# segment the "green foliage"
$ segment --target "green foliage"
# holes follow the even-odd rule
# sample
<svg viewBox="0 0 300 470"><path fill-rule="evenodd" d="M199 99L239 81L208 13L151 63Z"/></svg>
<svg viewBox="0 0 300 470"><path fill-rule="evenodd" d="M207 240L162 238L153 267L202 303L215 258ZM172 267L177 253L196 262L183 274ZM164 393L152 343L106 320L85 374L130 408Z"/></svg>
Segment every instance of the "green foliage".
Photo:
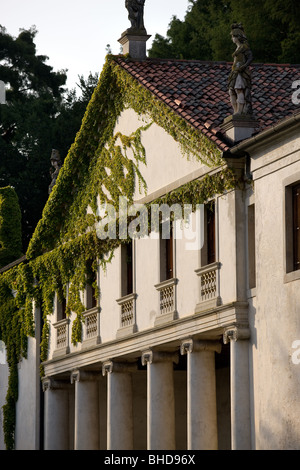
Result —
<svg viewBox="0 0 300 470"><path fill-rule="evenodd" d="M22 214L22 228L23 246L25 251L38 221L41 217L43 208L48 198L48 188L51 181L50 172L51 165L50 160L51 153L53 148L58 149L63 161L80 128L83 115L99 77L90 75L86 81L79 76L79 87L82 95L78 97L75 90L67 92L64 87L66 80L66 71L55 72L46 62L48 57L36 54L36 47L34 42L37 31L32 28L28 31L22 30L18 37L14 38L8 34L4 28L0 26L0 77L6 84L7 88L6 95L8 104L0 107L0 186L13 186L18 196Z"/></svg>
<svg viewBox="0 0 300 470"><path fill-rule="evenodd" d="M166 38L156 35L149 53L150 57L187 59L232 61L233 47L230 36L230 27L232 23L237 22L243 23L256 62L295 63L300 63L299 32L300 6L298 0L243 0L211 0L207 3L200 0L189 0L190 4L183 22L174 16L170 22Z"/></svg>
<svg viewBox="0 0 300 470"><path fill-rule="evenodd" d="M14 189L8 186L9 187L0 188L0 267L3 267L15 260L21 257L22 247L21 222L21 213L18 201L18 198Z"/></svg>

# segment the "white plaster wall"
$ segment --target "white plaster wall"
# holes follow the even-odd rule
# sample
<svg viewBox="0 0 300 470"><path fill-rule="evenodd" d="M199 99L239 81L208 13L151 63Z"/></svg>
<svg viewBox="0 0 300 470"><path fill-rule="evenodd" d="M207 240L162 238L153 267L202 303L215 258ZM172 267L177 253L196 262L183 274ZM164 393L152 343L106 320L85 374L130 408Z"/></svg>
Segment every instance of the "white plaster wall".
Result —
<svg viewBox="0 0 300 470"><path fill-rule="evenodd" d="M159 312L159 294L154 286L160 282L159 277L159 240L148 238L146 239L141 239L136 241L136 292L138 296L136 303L136 317L138 330L141 331L151 327L153 327L155 319Z"/></svg>
<svg viewBox="0 0 300 470"><path fill-rule="evenodd" d="M160 270L159 239L149 237L135 240L135 271L136 285L135 291L137 295L136 306L136 320L138 331L142 331L154 326L155 319L159 313L159 293L154 286L160 282L159 275ZM177 292L177 308L179 317L193 314L195 306L199 299L199 279L194 271L199 267L199 249L191 249L191 240L187 240L184 235L180 236L178 231L178 238L175 238L175 275L178 279ZM106 272L101 272L100 279L101 301L101 338L102 342L114 339L119 326L120 308L116 301L120 296L120 249L116 249L113 261L107 266Z"/></svg>
<svg viewBox="0 0 300 470"><path fill-rule="evenodd" d="M217 234L216 238L217 248L217 261L221 262L220 275L220 294L222 301L222 305L236 300L236 265L237 261L236 248L236 241L235 226L236 222L235 209L235 193L233 192L228 193L228 194L218 198L217 216L218 220L217 225Z"/></svg>
<svg viewBox="0 0 300 470"><path fill-rule="evenodd" d="M100 334L102 343L108 341L116 339L116 333L120 326L120 307L116 301L121 297L121 279L120 275L121 265L121 248L117 248L114 253L114 256L110 264L109 262L106 270L100 270L100 289L101 293L100 302L101 307L100 320Z"/></svg>
<svg viewBox="0 0 300 470"><path fill-rule="evenodd" d="M15 450L39 450L40 416L40 395L41 391L40 370L40 359L39 350L40 338L39 334L40 326L40 309L34 308L36 332L36 338L28 337L28 343L27 358L21 360L18 366L18 377L19 381L18 398L16 408Z"/></svg>
<svg viewBox="0 0 300 470"><path fill-rule="evenodd" d="M39 416L40 409L39 408L39 375L40 371L36 366L36 340L32 338L28 338L28 359L22 359L18 366L19 386L19 394L16 406L16 421L15 444L16 450L38 450Z"/></svg>
<svg viewBox="0 0 300 470"><path fill-rule="evenodd" d="M188 240L182 228L184 223L177 222L177 232L178 236L175 240L175 255L176 259L175 263L176 277L178 279L177 290L177 309L179 318L193 314L195 310L195 307L200 298L200 280L194 271L200 267L200 250L201 246L200 235L198 240ZM195 215L194 213L191 218L191 223L194 229L196 228Z"/></svg>
<svg viewBox="0 0 300 470"><path fill-rule="evenodd" d="M253 376L253 402L255 406L255 431L256 449L299 449L300 433L300 365L293 364L291 358L293 341L300 338L300 279L284 284L284 231L285 223L283 205L284 199L283 180L289 176L294 174L300 170L300 161L290 164L289 158L275 162L275 155L268 154L255 174L262 176L255 183L256 239L256 263L257 269L256 312L253 308L251 316ZM271 162L271 166L264 167L264 164Z"/></svg>
<svg viewBox="0 0 300 470"><path fill-rule="evenodd" d="M148 130L142 133L142 142L146 151L146 165L141 164L140 169L143 176L147 183L147 194L150 194L186 176L202 167L204 172L205 166L195 158L188 160L187 156L182 154L178 144L164 129L153 123ZM132 109L128 109L123 112L119 118L115 129L115 133L119 132L128 136L138 128L145 125L149 122L138 116ZM138 184L137 184L135 196L136 201L146 194L139 193ZM130 151L127 155L130 156Z"/></svg>

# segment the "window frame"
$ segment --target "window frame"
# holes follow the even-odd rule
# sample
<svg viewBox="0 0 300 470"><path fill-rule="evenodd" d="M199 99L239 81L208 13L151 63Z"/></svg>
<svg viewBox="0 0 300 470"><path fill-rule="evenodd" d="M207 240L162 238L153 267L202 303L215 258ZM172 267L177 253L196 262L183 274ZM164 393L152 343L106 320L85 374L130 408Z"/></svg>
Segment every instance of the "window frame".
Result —
<svg viewBox="0 0 300 470"><path fill-rule="evenodd" d="M97 307L98 305L98 300L96 297L96 289L93 284L98 282L98 274L92 268L93 261L91 259L87 264L87 271L88 273L87 278L87 282L85 290L85 306L86 310L89 310ZM90 276L91 273L91 278Z"/></svg>
<svg viewBox="0 0 300 470"><path fill-rule="evenodd" d="M284 284L295 280L300 279L300 268L295 270L294 267L294 225L293 202L293 191L295 187L300 186L300 172L297 172L292 175L283 181L283 226L284 248Z"/></svg>
<svg viewBox="0 0 300 470"><path fill-rule="evenodd" d="M201 267L207 266L215 263L218 261L217 246L217 201L214 199L205 204L204 211L204 239L200 254L200 263ZM213 228L213 234L211 229L211 228ZM210 209L213 208L213 210ZM213 218L210 217L213 216Z"/></svg>
<svg viewBox="0 0 300 470"><path fill-rule="evenodd" d="M174 242L175 244L174 233L174 227L172 221L162 222L170 225L170 234L169 238L163 238L162 235L163 230L161 225L159 235L159 256L160 270L159 277L161 282L167 281L175 278L175 249Z"/></svg>
<svg viewBox="0 0 300 470"><path fill-rule="evenodd" d="M135 261L134 252L135 248L133 240L121 246L121 298L135 293L135 281L134 274L135 270L134 265ZM128 260L129 257L131 259L129 264ZM129 251L131 251L130 256L129 255Z"/></svg>

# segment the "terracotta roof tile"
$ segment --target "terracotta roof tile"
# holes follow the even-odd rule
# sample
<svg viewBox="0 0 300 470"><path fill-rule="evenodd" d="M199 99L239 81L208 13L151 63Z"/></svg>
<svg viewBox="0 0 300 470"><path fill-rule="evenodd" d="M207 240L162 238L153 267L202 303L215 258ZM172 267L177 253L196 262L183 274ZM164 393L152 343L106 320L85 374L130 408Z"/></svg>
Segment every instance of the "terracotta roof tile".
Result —
<svg viewBox="0 0 300 470"><path fill-rule="evenodd" d="M232 110L227 89L227 79L230 72L231 64L226 62L212 62L148 59L141 61L116 57L115 61L143 85L196 128L205 134L215 142L222 151L228 149L229 145L219 128L225 118L232 114ZM300 107L292 103L292 85L293 81L300 79L300 66L284 64L252 64L252 97L254 114L259 123L259 132L298 111Z"/></svg>

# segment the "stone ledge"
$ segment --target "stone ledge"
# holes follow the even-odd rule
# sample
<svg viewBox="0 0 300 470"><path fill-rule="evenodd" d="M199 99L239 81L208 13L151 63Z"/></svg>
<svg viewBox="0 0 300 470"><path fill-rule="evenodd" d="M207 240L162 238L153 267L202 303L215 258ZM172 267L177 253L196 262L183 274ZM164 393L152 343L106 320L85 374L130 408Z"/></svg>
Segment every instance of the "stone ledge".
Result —
<svg viewBox="0 0 300 470"><path fill-rule="evenodd" d="M64 357L57 357L44 362L45 374L50 376L67 372L72 369L79 367L83 367L87 365L98 364L113 358L122 358L126 357L135 358L140 357L141 351L160 345L173 345L178 343L178 348L183 337L191 337L217 339L221 338L226 328L241 324L246 325L248 322L248 302L239 302L233 301L233 302L222 305L207 311L177 319L169 323L162 325L158 325L149 329L137 332L133 335L109 341L96 346L89 350L79 351L75 351Z"/></svg>
<svg viewBox="0 0 300 470"><path fill-rule="evenodd" d="M137 326L136 324L132 324L132 325L125 326L118 329L116 334L116 338L122 338L128 336L137 332Z"/></svg>
<svg viewBox="0 0 300 470"><path fill-rule="evenodd" d="M204 313L204 315L206 311L209 311L214 308L218 307L222 305L222 301L220 296L215 297L215 298L201 302L198 303L195 308L195 314L200 313Z"/></svg>
<svg viewBox="0 0 300 470"><path fill-rule="evenodd" d="M174 311L164 314L157 315L154 322L154 326L163 325L164 325L167 323L169 323L177 319L177 312L176 310L172 310Z"/></svg>

